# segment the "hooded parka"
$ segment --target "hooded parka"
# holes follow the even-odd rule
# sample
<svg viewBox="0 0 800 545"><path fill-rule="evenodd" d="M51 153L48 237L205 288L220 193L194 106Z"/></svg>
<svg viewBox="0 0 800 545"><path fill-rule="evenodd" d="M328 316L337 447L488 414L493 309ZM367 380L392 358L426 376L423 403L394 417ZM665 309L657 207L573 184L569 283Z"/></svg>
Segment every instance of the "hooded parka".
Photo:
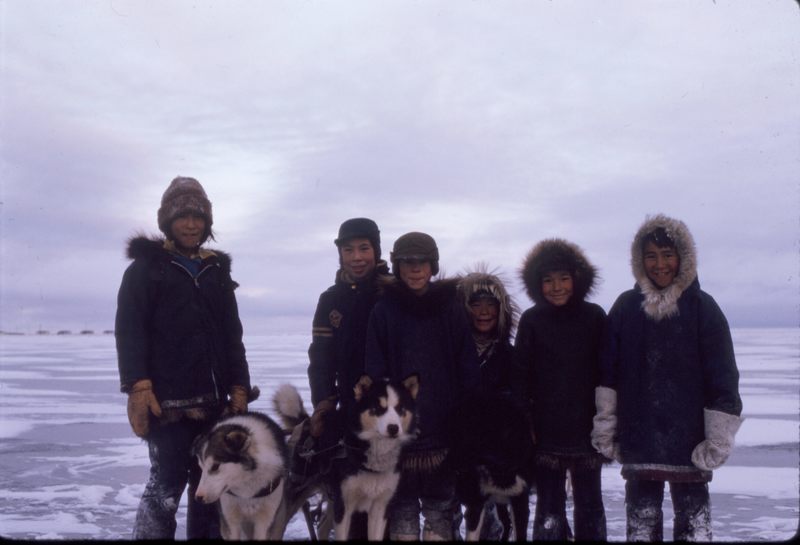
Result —
<svg viewBox="0 0 800 545"><path fill-rule="evenodd" d="M460 297L469 318L471 314L470 302L473 296L488 296L497 301L498 307L498 322L494 338L482 339L473 331L476 349L478 354L482 387L484 391L492 393L510 394L512 378L512 353L511 334L518 315L518 309L499 277L486 271L485 267L481 266L475 271L471 272L460 278L458 288Z"/></svg>
<svg viewBox="0 0 800 545"><path fill-rule="evenodd" d="M607 343L604 354L602 385L617 391L617 436L624 477L675 482L705 482L711 480L711 472L696 468L691 461L692 450L705 439L704 408L739 416L742 409L738 388L738 374L729 327L726 318L713 298L701 289L697 276L697 258L693 238L683 222L661 215L647 219L637 232L631 247L631 264L636 283L635 288L621 294L610 310ZM644 239L660 227L674 243L679 260L678 272L670 285L661 290L649 279L644 267L643 252Z"/></svg>
<svg viewBox="0 0 800 545"><path fill-rule="evenodd" d="M222 251L201 251L202 260L196 275L183 265L177 255L167 250L164 240L136 237L130 241L126 255L133 261L125 271L119 291L115 328L121 391L126 393L134 383L143 379L150 379L157 399L164 410L183 410L213 406L223 403L231 386L238 385L250 389L249 373L242 337L243 333L234 292L237 285L231 278L231 258Z"/></svg>
<svg viewBox="0 0 800 545"><path fill-rule="evenodd" d="M591 445L590 436L595 409L594 390L600 379L600 360L606 317L602 307L584 300L595 286L597 271L578 246L562 239L547 239L537 244L526 257L520 272L527 292L535 305L524 312L520 319L514 347L514 369L517 379L513 382L515 398L529 410L535 438L535 458L537 465L552 468L584 467L597 469L604 460ZM573 278L573 294L564 306L556 306L547 301L542 291L542 278L553 270L567 270Z"/></svg>

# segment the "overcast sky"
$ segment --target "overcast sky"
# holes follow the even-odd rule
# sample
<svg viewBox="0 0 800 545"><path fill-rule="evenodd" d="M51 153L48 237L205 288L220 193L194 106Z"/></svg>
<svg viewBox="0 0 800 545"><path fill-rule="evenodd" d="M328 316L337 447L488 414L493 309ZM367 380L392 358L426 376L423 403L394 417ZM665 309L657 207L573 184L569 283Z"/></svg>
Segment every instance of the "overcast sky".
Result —
<svg viewBox="0 0 800 545"><path fill-rule="evenodd" d="M0 86L2 90L0 331L113 329L117 290L124 269L126 240L139 231L157 235L156 214L163 191L176 174L198 178L213 204L217 241L209 246L230 252L245 334L308 330L319 293L332 283L338 262L333 239L342 220L367 215L379 223L386 258L396 237L413 230L430 233L439 244L442 272L453 276L482 260L505 275L522 309L531 305L517 277L523 257L539 239L558 236L579 244L600 271L602 281L593 300L608 310L618 294L634 285L629 263L631 238L648 214L662 213L685 220L698 245L700 286L714 296L734 327L800 324L800 253L800 10L794 0L578 1L244 1L0 0Z"/></svg>

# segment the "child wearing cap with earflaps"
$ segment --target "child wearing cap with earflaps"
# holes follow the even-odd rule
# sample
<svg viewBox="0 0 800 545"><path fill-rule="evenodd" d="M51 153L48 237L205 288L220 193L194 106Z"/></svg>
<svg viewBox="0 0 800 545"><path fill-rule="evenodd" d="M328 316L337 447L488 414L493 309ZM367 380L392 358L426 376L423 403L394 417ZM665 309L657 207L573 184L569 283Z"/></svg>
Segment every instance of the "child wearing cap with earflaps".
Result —
<svg viewBox="0 0 800 545"><path fill-rule="evenodd" d="M187 538L219 538L218 517L215 506L199 504L193 496L201 471L191 453L193 441L209 423L224 413L245 413L248 404L257 394L257 389L251 390L249 373L234 290L238 285L231 279L231 257L224 252L207 250L201 246L209 238L213 238L211 203L199 182L193 178L176 177L164 192L158 214L158 226L166 238L135 237L129 241L127 256L133 260L124 273L118 295L115 332L121 390L128 395L128 416L133 432L147 441L151 463L150 477L142 496L134 524L132 539L175 539L177 507L188 482Z"/></svg>
<svg viewBox="0 0 800 545"><path fill-rule="evenodd" d="M419 435L403 452L400 482L388 510L390 540L418 540L421 536L423 540L449 540L453 538L453 520L457 502L455 496L455 475L445 462L448 451L448 419L463 395L478 388L480 374L476 352L466 315L457 293L457 279L430 280L440 271L438 247L430 234L411 232L397 238L390 256L394 279L383 286L383 295L372 310L368 325L366 356L366 372L374 378L389 377L399 381L414 373L418 375L420 384L417 398ZM420 513L424 519L424 526L420 532Z"/></svg>
<svg viewBox="0 0 800 545"><path fill-rule="evenodd" d="M631 264L636 286L620 295L609 312L609 326L603 360L603 375L596 393L597 413L591 440L598 451L621 462L626 491L627 539L631 541L663 541L663 485L668 482L674 513L673 540L678 541L710 541L712 536L709 491L712 472L726 461L733 447L735 435L741 424L742 403L738 391L738 374L729 326L723 313L712 297L701 289L697 276L697 255L693 238L684 222L662 215L647 218L636 234L631 247Z"/></svg>

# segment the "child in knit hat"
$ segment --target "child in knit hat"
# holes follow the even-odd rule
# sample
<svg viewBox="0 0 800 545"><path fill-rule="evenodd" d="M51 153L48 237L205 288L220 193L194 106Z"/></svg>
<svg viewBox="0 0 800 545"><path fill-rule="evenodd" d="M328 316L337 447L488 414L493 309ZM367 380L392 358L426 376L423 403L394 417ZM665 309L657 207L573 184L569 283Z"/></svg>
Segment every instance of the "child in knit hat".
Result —
<svg viewBox="0 0 800 545"><path fill-rule="evenodd" d="M128 256L133 261L125 271L119 291L115 330L121 391L128 394L128 416L133 432L148 442L151 464L150 477L141 499L134 524L132 539L175 539L177 505L188 482L187 538L219 537L218 518L214 505L202 505L195 500L194 493L201 473L191 452L192 443L205 427L224 412L243 413L252 397L248 365L242 340L242 331L234 290L238 286L231 278L231 258L223 252L204 249L201 245L212 236L212 205L199 182L193 178L179 177L174 179L164 193L157 216L159 228L166 238L153 239L139 236L129 241Z"/></svg>

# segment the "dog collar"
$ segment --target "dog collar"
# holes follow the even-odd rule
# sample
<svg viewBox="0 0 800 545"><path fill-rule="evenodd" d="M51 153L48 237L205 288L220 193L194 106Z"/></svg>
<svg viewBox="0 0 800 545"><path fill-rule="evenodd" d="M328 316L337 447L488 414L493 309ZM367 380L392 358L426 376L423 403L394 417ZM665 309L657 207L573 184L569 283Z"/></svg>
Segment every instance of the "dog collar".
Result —
<svg viewBox="0 0 800 545"><path fill-rule="evenodd" d="M250 499L266 497L276 490L280 484L284 476L280 475L274 479L261 489L254 495ZM227 493L236 497L240 497L233 493L232 491L228 490Z"/></svg>

